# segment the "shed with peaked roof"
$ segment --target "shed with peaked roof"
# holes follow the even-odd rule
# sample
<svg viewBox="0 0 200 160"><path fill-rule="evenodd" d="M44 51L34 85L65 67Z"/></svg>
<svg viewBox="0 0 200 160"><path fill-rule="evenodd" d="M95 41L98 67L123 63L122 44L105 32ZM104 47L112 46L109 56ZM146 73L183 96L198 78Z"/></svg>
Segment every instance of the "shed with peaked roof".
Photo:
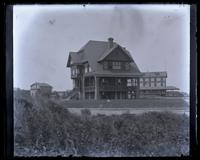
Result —
<svg viewBox="0 0 200 160"><path fill-rule="evenodd" d="M30 87L30 90L31 96L41 95L46 96L50 96L52 92L52 88L54 88L52 86L46 83L42 83L37 82L33 83Z"/></svg>

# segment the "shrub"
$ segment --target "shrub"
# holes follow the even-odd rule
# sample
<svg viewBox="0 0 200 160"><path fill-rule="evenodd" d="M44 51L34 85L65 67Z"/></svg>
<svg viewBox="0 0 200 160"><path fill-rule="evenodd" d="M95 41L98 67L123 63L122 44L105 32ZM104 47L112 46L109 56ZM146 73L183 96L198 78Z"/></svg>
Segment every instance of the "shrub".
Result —
<svg viewBox="0 0 200 160"><path fill-rule="evenodd" d="M61 154L67 156L72 155L81 156L150 156L177 155L188 154L189 136L189 120L187 116L179 115L166 112L166 113L151 112L140 115L136 115L128 114L107 116L105 115L92 115L89 109L82 110L80 116L71 113L63 106L59 105L53 101L42 98L38 98L36 103L34 99L27 101L23 101L23 103L15 103L16 112L15 117L16 124L14 129L15 133L15 154L20 155L34 155L36 150L37 155L57 155ZM29 152L24 151L25 148L29 148ZM17 113L19 107L21 112Z"/></svg>
<svg viewBox="0 0 200 160"><path fill-rule="evenodd" d="M82 116L90 116L91 115L91 111L88 109L82 109L81 112Z"/></svg>

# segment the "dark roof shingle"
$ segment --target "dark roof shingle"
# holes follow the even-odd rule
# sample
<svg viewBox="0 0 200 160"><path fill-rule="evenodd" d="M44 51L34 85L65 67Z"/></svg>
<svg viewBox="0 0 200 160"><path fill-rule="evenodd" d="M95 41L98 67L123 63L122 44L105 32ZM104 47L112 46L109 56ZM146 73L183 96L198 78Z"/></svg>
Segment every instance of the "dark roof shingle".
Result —
<svg viewBox="0 0 200 160"><path fill-rule="evenodd" d="M92 72L94 72L98 74L115 74L115 72L114 71L104 70L102 66L98 61L104 59L110 52L111 51L118 46L132 59L132 57L130 53L125 49L118 44L114 42L113 43L113 47L111 48L108 47L108 42L106 41L98 41L90 40L77 52L70 52L67 64L67 67L70 67L69 61L72 60L74 64L85 63L83 62L88 62L92 70ZM131 62L131 67L129 71L123 71L123 73L126 72L130 74L136 74L140 73L140 71L133 59L133 62Z"/></svg>

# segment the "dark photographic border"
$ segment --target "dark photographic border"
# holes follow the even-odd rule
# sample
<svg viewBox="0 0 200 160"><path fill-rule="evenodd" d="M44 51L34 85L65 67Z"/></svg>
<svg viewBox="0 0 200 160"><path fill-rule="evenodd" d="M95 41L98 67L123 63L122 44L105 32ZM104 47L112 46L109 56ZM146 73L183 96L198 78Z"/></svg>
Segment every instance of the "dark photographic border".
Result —
<svg viewBox="0 0 200 160"><path fill-rule="evenodd" d="M5 76L0 80L3 80L2 91L2 96L3 102L1 108L3 108L2 112L4 132L3 133L3 152L4 158L9 159L17 159L22 157L14 157L14 139L13 132L14 134L13 125L13 7L14 3L8 3L10 4L2 3L2 9L4 22L2 35L3 39L3 53L1 60L3 60L1 63L2 67L1 68ZM190 8L190 153L189 157L181 157L184 158L194 158L199 154L197 150L197 139L198 141L197 132L197 120L196 116L197 110L197 45L196 41L197 41L196 35L197 29L197 17L196 13L197 13L196 5L192 4ZM50 157L37 157L42 159L46 158L50 159ZM150 157L143 157L148 159ZM58 157L61 158L67 158L65 157ZM55 2L56 5L59 2ZM43 2L38 4L44 4ZM175 158L181 158L180 156ZM32 3L27 3L30 4Z"/></svg>

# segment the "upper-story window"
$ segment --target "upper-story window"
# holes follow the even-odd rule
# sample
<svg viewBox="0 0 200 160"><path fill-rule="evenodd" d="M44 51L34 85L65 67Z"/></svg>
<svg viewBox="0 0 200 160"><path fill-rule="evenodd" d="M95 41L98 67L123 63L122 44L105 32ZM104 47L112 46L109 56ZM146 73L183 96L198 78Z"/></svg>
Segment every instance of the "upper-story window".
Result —
<svg viewBox="0 0 200 160"><path fill-rule="evenodd" d="M71 69L71 74L74 76L78 74L79 74L79 69L75 66L74 65Z"/></svg>
<svg viewBox="0 0 200 160"><path fill-rule="evenodd" d="M157 82L160 82L161 80L161 78L159 76L157 79Z"/></svg>
<svg viewBox="0 0 200 160"><path fill-rule="evenodd" d="M108 70L106 69L122 70L122 69L125 70L129 70L130 68L130 63L129 62L115 61L105 61L101 64L103 65L103 69Z"/></svg>
<svg viewBox="0 0 200 160"><path fill-rule="evenodd" d="M85 64L84 69L85 67L85 73L91 72L92 70L89 64Z"/></svg>
<svg viewBox="0 0 200 160"><path fill-rule="evenodd" d="M166 87L166 78L162 78L162 81L161 79L162 86Z"/></svg>
<svg viewBox="0 0 200 160"><path fill-rule="evenodd" d="M84 68L85 69L85 73L89 72L88 71L88 69L86 65Z"/></svg>
<svg viewBox="0 0 200 160"><path fill-rule="evenodd" d="M92 70L90 66L89 67L88 71L89 70L90 73Z"/></svg>
<svg viewBox="0 0 200 160"><path fill-rule="evenodd" d="M137 86L137 80L133 78L129 78L128 80L127 78L127 86Z"/></svg>
<svg viewBox="0 0 200 160"><path fill-rule="evenodd" d="M112 69L121 69L121 62L117 61L113 61L115 62L112 62Z"/></svg>
<svg viewBox="0 0 200 160"><path fill-rule="evenodd" d="M143 80L144 79L140 78L140 86L143 86Z"/></svg>

